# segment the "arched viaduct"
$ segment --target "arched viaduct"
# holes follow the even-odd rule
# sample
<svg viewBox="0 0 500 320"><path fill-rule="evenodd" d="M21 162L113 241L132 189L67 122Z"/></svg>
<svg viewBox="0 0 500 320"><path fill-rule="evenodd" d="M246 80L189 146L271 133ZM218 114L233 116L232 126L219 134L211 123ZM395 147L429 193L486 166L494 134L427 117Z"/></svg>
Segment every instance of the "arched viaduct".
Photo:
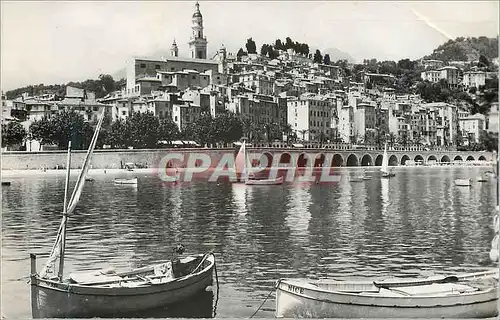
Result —
<svg viewBox="0 0 500 320"><path fill-rule="evenodd" d="M321 149L259 148L247 148L247 152L254 155L250 156L258 161L257 157L268 166L283 166L296 164L297 167L314 166L346 167L367 166L380 166L382 162L383 150L341 150ZM410 151L394 150L388 152L389 162L389 166L401 166L407 164L407 161L420 162L424 164L434 162L451 163L455 161L493 161L493 154L489 152L461 151Z"/></svg>

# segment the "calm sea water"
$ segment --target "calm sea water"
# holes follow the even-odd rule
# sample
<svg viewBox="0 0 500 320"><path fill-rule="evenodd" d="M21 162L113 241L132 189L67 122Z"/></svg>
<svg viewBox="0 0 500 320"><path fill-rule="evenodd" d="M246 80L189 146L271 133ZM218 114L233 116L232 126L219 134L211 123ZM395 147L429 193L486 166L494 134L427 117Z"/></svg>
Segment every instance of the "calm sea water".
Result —
<svg viewBox="0 0 500 320"><path fill-rule="evenodd" d="M75 215L70 220L68 227L66 269L68 273L89 268L129 268L169 258L173 245L183 243L189 254L212 250L216 253L219 282L219 294L216 317L250 317L267 296L279 277L303 277L412 276L451 271L456 272L482 270L489 266L488 254L493 236L492 224L496 187L495 182L475 183L470 188L453 185L454 178L477 177L486 168L396 168L396 178L382 180L374 167L371 180L353 183L344 178L337 185L305 184L287 184L280 186L251 186L202 182L172 186L163 184L151 174L139 174L139 186L114 185L112 181L118 175L104 174L94 176L95 181L87 182ZM2 316L9 318L31 318L28 281L30 252L45 255L50 251L60 221L64 187L64 173L57 175L39 174L13 177L11 186L2 188ZM274 295L270 296L256 317L274 317ZM355 174L356 169L341 169L343 177Z"/></svg>

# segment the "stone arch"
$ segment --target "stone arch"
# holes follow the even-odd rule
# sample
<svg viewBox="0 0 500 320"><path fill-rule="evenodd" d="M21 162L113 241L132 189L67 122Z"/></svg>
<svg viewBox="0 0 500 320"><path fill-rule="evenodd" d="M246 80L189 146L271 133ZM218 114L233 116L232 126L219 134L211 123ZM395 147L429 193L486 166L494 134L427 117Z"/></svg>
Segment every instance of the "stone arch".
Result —
<svg viewBox="0 0 500 320"><path fill-rule="evenodd" d="M478 160L481 161L486 161L486 158L482 155L480 156L479 156Z"/></svg>
<svg viewBox="0 0 500 320"><path fill-rule="evenodd" d="M347 159L346 162L346 166L358 166L358 159L356 155L354 154L350 154Z"/></svg>
<svg viewBox="0 0 500 320"><path fill-rule="evenodd" d="M429 155L427 159L427 161L434 161L432 160L437 161L437 157L434 155Z"/></svg>
<svg viewBox="0 0 500 320"><path fill-rule="evenodd" d="M376 166L380 166L382 165L383 155L378 155L375 160L375 164Z"/></svg>
<svg viewBox="0 0 500 320"><path fill-rule="evenodd" d="M258 161L258 165L259 167L265 165L266 168L270 168L272 166L273 156L272 154L268 152L264 152L260 157Z"/></svg>
<svg viewBox="0 0 500 320"><path fill-rule="evenodd" d="M462 157L460 155L456 155L453 160L454 161L463 161Z"/></svg>
<svg viewBox="0 0 500 320"><path fill-rule="evenodd" d="M414 160L415 162L420 161L424 161L424 158L420 155L416 155L414 158Z"/></svg>
<svg viewBox="0 0 500 320"><path fill-rule="evenodd" d="M469 155L466 159L466 161L475 161L475 158L471 155Z"/></svg>
<svg viewBox="0 0 500 320"><path fill-rule="evenodd" d="M401 158L400 163L401 165L405 165L406 163L406 161L410 160L409 156L407 155L403 155Z"/></svg>
<svg viewBox="0 0 500 320"><path fill-rule="evenodd" d="M389 157L388 164L388 165L393 166L397 166L398 164L398 160L396 155L392 155Z"/></svg>
<svg viewBox="0 0 500 320"><path fill-rule="evenodd" d="M372 157L368 154L367 154L363 155L363 156L361 160L361 166L368 166L373 165Z"/></svg>
<svg viewBox="0 0 500 320"><path fill-rule="evenodd" d="M326 156L322 153L320 153L316 155L314 159L314 167L323 167L325 163Z"/></svg>
<svg viewBox="0 0 500 320"><path fill-rule="evenodd" d="M279 164L287 164L289 165L291 161L291 154L287 152L285 152L281 154L279 160Z"/></svg>
<svg viewBox="0 0 500 320"><path fill-rule="evenodd" d="M332 159L332 167L339 167L343 166L343 157L339 154L334 154L333 158Z"/></svg>
<svg viewBox="0 0 500 320"><path fill-rule="evenodd" d="M306 167L311 160L310 161L309 156L305 153L301 153L298 158L297 163L297 167Z"/></svg>
<svg viewBox="0 0 500 320"><path fill-rule="evenodd" d="M450 158L446 155L444 155L443 157L442 155L440 162L448 162L448 163L450 162Z"/></svg>

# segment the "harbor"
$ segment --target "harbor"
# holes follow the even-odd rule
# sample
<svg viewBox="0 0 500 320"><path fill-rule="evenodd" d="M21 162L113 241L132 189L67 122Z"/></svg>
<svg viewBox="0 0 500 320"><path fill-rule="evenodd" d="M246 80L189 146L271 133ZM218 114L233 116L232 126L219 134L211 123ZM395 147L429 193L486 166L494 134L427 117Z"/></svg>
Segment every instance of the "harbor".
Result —
<svg viewBox="0 0 500 320"><path fill-rule="evenodd" d="M113 179L123 176L123 172L88 173L94 180L87 183L77 211L68 227L66 272L83 271L90 265L96 269L141 267L135 263L147 264L162 259L175 244L182 243L188 254L212 250L216 256L219 285L216 317L250 317L274 288L276 280L285 277L311 278L404 277L428 276L435 274L483 271L492 266L488 256L492 234L491 224L495 206L496 182L476 183L468 188L454 186L453 181L458 178L474 178L485 170L479 167L413 167L394 168L396 177L381 181L378 172L366 172L374 178L357 184L343 178L335 185L307 183L286 183L280 186L254 186L236 183L212 183L198 181L186 184L166 184L145 169L140 169L137 185L114 185ZM64 194L64 170L53 170L62 174L31 174L12 176L10 186L2 188L3 234L3 315L7 318L31 318L29 296L29 253L36 253L42 260L46 259L61 217L60 204ZM275 302L273 294L256 313L255 318L274 318ZM342 177L356 174L362 168L339 168ZM176 316L189 317L193 307L186 307ZM217 291L214 285L213 299L207 298L214 305ZM72 175L70 181L75 183L77 175Z"/></svg>

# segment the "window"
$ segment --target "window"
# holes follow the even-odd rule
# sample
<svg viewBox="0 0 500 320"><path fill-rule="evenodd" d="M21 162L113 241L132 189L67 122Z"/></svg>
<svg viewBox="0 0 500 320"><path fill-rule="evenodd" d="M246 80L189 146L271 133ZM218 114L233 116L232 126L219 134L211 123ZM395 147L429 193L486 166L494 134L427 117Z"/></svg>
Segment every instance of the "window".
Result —
<svg viewBox="0 0 500 320"><path fill-rule="evenodd" d="M198 56L199 58L203 58L203 53L200 49L200 51L198 51Z"/></svg>
<svg viewBox="0 0 500 320"><path fill-rule="evenodd" d="M145 63L141 63L140 66L140 68L146 68L146 64Z"/></svg>
<svg viewBox="0 0 500 320"><path fill-rule="evenodd" d="M177 122L178 121L178 117L176 115L174 121Z"/></svg>
<svg viewBox="0 0 500 320"><path fill-rule="evenodd" d="M173 67L170 68L171 71L175 71L175 68Z"/></svg>
<svg viewBox="0 0 500 320"><path fill-rule="evenodd" d="M155 65L156 70L157 69L160 69L160 65L156 64L158 65Z"/></svg>
<svg viewBox="0 0 500 320"><path fill-rule="evenodd" d="M197 77L193 75L192 78L192 80L195 80L196 78Z"/></svg>
<svg viewBox="0 0 500 320"><path fill-rule="evenodd" d="M126 111L122 111L122 115L126 115Z"/></svg>

